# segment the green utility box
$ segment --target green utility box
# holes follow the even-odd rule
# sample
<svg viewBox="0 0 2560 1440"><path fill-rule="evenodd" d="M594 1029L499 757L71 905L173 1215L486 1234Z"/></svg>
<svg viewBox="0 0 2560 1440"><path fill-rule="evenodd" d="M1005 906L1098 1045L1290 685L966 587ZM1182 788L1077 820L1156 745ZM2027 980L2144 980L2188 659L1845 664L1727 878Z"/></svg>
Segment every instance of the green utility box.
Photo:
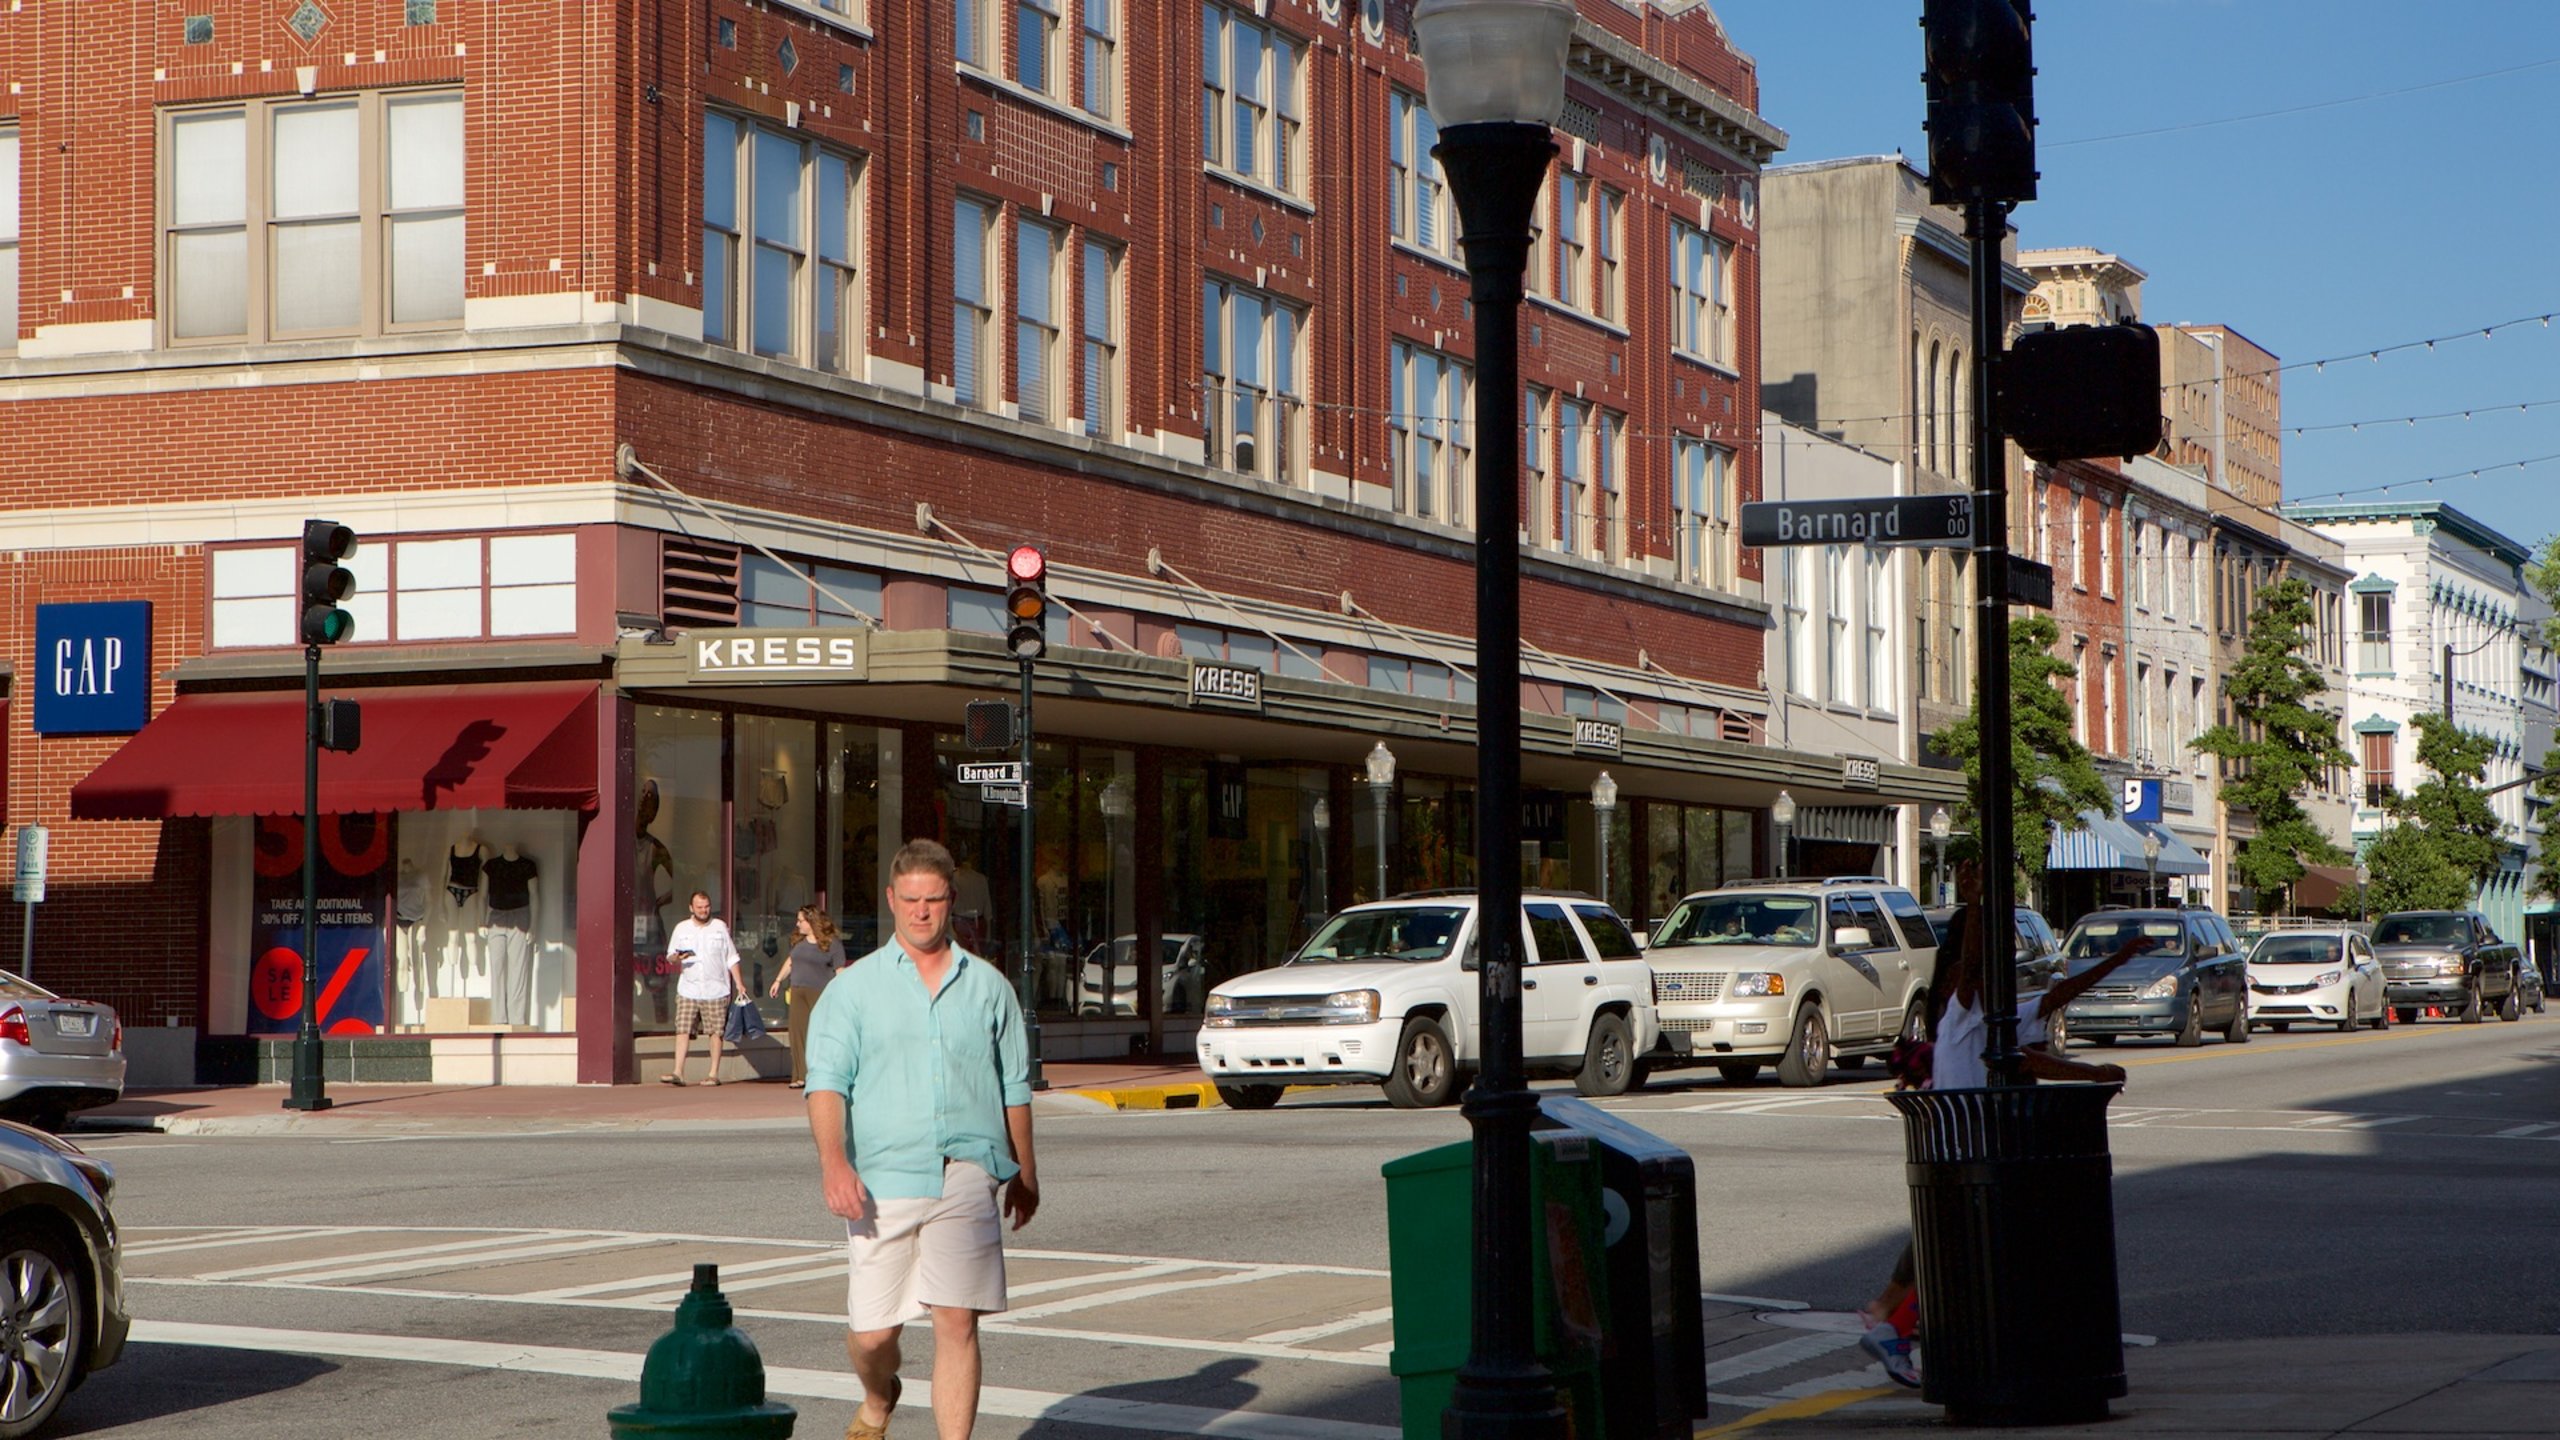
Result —
<svg viewBox="0 0 2560 1440"><path fill-rule="evenodd" d="M1392 1160L1381 1168L1387 1184L1393 1324L1392 1373L1399 1378L1403 1440L1438 1440L1457 1374L1469 1353L1474 1255L1472 1142L1460 1142ZM1532 1304L1534 1352L1555 1376L1575 1435L1591 1440L1604 1435L1601 1363L1609 1305L1600 1157L1587 1136L1569 1132L1541 1132L1531 1137Z"/></svg>

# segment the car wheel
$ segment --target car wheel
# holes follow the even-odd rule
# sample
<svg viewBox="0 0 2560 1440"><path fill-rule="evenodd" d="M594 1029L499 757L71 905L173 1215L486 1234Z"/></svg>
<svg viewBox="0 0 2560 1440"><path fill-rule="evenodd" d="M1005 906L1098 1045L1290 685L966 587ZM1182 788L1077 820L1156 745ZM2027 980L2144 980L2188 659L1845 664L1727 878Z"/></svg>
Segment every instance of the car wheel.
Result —
<svg viewBox="0 0 2560 1440"><path fill-rule="evenodd" d="M2174 1034L2174 1044L2181 1048L2194 1048L2201 1045L2203 1036L2201 1017L2201 996L2190 994L2187 1001L2185 1017L2180 1029Z"/></svg>
<svg viewBox="0 0 2560 1440"><path fill-rule="evenodd" d="M1925 997L1916 997L1909 1002L1898 1036L1902 1040L1916 1043L1928 1040L1928 1005Z"/></svg>
<svg viewBox="0 0 2560 1440"><path fill-rule="evenodd" d="M1457 1069L1447 1036L1434 1021L1424 1016L1409 1020L1400 1035L1393 1067L1383 1087L1391 1103L1399 1108L1429 1108L1447 1104L1457 1089Z"/></svg>
<svg viewBox="0 0 2560 1440"><path fill-rule="evenodd" d="M2248 1008L2245 1000L2235 1001L2235 1010L2230 1026L2222 1035L2227 1044L2240 1044L2249 1042L2252 1033L2248 1015Z"/></svg>
<svg viewBox="0 0 2560 1440"><path fill-rule="evenodd" d="M1726 1083L1733 1085L1746 1085L1755 1081L1763 1067L1760 1062L1741 1061L1718 1063L1715 1068Z"/></svg>
<svg viewBox="0 0 2560 1440"><path fill-rule="evenodd" d="M2344 1016L2335 1028L2340 1033L2350 1033L2362 1023L2357 1002L2351 992Z"/></svg>
<svg viewBox="0 0 2560 1440"><path fill-rule="evenodd" d="M1575 1088L1581 1095L1604 1097L1624 1094L1634 1081L1636 1069L1629 1029L1624 1018L1613 1013L1596 1016L1592 1023L1583 1064L1574 1077Z"/></svg>
<svg viewBox="0 0 2560 1440"><path fill-rule="evenodd" d="M1809 1005L1801 1012L1787 1051L1778 1064L1778 1076L1782 1085L1792 1088L1818 1087L1826 1081L1831 1057L1826 1024L1817 1005Z"/></svg>
<svg viewBox="0 0 2560 1440"><path fill-rule="evenodd" d="M1259 1110L1271 1108L1279 1102L1284 1092L1284 1086L1267 1084L1222 1085L1215 1086L1220 1102L1232 1110Z"/></svg>
<svg viewBox="0 0 2560 1440"><path fill-rule="evenodd" d="M2500 1004L2497 1017L2503 1022L2513 1022L2521 1019L2522 1013L2521 997L2515 985L2511 984Z"/></svg>
<svg viewBox="0 0 2560 1440"><path fill-rule="evenodd" d="M0 1235L0 1368L0 1440L16 1440L44 1428L85 1369L88 1329L82 1293L71 1256L60 1241L48 1233L13 1226Z"/></svg>
<svg viewBox="0 0 2560 1440"><path fill-rule="evenodd" d="M2479 981L2475 978L2467 991L2460 1017L2461 1024L2480 1024L2485 1017L2485 1005Z"/></svg>

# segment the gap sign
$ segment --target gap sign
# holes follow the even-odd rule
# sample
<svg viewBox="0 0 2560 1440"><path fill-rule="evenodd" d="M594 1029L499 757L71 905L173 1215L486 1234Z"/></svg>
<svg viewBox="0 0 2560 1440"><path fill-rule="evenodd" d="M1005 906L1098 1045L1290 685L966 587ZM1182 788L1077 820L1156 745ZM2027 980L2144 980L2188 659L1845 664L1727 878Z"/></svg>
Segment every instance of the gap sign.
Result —
<svg viewBox="0 0 2560 1440"><path fill-rule="evenodd" d="M1750 502L1740 508L1740 544L1751 547L1807 545L1960 545L1972 542L1973 496L1966 494L1895 497L1891 496L1821 501Z"/></svg>
<svg viewBox="0 0 2560 1440"><path fill-rule="evenodd" d="M138 732L146 722L151 676L151 604L147 600L38 605L36 617L37 644L34 732L41 735L109 734Z"/></svg>

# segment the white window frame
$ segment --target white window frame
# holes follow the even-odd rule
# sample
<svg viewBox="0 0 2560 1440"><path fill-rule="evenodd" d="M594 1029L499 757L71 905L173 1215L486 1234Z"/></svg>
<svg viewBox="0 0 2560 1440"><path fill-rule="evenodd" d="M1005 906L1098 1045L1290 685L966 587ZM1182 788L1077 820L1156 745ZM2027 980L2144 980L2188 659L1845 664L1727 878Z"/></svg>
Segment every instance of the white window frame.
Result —
<svg viewBox="0 0 2560 1440"><path fill-rule="evenodd" d="M1734 509L1732 452L1698 437L1678 436L1674 442L1674 503L1677 516L1674 567L1677 580L1717 590L1733 589L1735 556L1732 528Z"/></svg>
<svg viewBox="0 0 2560 1440"><path fill-rule="evenodd" d="M1548 298L1553 296L1553 230L1549 214L1556 193L1555 168L1551 166L1542 183L1530 213L1529 257L1523 279L1526 295Z"/></svg>
<svg viewBox="0 0 2560 1440"><path fill-rule="evenodd" d="M1825 634L1827 645L1827 700L1836 705L1854 705L1858 698L1854 691L1854 667L1858 661L1849 640L1850 627L1857 610L1854 588L1855 567L1845 546L1821 546L1825 584Z"/></svg>
<svg viewBox="0 0 2560 1440"><path fill-rule="evenodd" d="M1202 285L1204 427L1208 464L1292 486L1305 484L1305 383L1306 309L1240 282L1209 275ZM1237 440L1245 431L1236 419L1249 410L1255 439L1249 453ZM1251 336L1239 333L1242 321L1250 321Z"/></svg>
<svg viewBox="0 0 2560 1440"><path fill-rule="evenodd" d="M856 378L865 372L867 313L864 219L867 157L823 144L749 116L711 109L705 113L703 174L704 340L710 344ZM786 212L759 215L764 189L774 182L763 163L768 157L793 166L793 194ZM783 334L766 334L764 287L779 272ZM730 224L720 224L712 193L726 178ZM767 231L766 218L783 221L788 230ZM726 164L716 158L725 146Z"/></svg>
<svg viewBox="0 0 2560 1440"><path fill-rule="evenodd" d="M1305 42L1248 15L1215 3L1203 5L1202 74L1202 142L1204 163L1209 169L1289 196L1305 197L1304 126L1307 71Z"/></svg>
<svg viewBox="0 0 2560 1440"><path fill-rule="evenodd" d="M1390 228L1393 239L1431 254L1454 260L1457 256L1456 226L1452 200L1433 149L1439 140L1437 126L1423 98L1401 89L1389 91L1389 128Z"/></svg>
<svg viewBox="0 0 2560 1440"><path fill-rule="evenodd" d="M1553 299L1559 304L1576 309L1597 309L1591 305L1591 180L1566 168L1559 168L1553 180L1556 260Z"/></svg>
<svg viewBox="0 0 2560 1440"><path fill-rule="evenodd" d="M1597 188L1594 245L1593 313L1603 321L1621 325L1625 318L1624 293L1624 224L1626 197L1624 193L1604 185Z"/></svg>
<svg viewBox="0 0 2560 1440"><path fill-rule="evenodd" d="M1523 450L1524 464L1529 474L1527 511L1522 529L1525 543L1544 548L1553 544L1556 530L1555 512L1557 501L1554 456L1554 420L1555 392L1531 384L1525 390Z"/></svg>
<svg viewBox="0 0 2560 1440"><path fill-rule="evenodd" d="M1061 0L1011 0L1011 45L1007 54L1011 79L1028 91L1053 98L1063 98L1068 79L1063 50Z"/></svg>
<svg viewBox="0 0 2560 1440"><path fill-rule="evenodd" d="M572 635L577 629L577 534L563 531L396 535L367 543L356 568L361 589L343 605L357 622L349 645L391 645ZM208 552L207 647L220 650L300 646L300 548L290 543L222 546ZM429 584L430 566L459 552L467 553L467 581ZM435 625L426 617L438 612L469 616L466 623Z"/></svg>
<svg viewBox="0 0 2560 1440"><path fill-rule="evenodd" d="M1121 0L1079 0L1079 23L1081 62L1078 83L1078 103L1086 112L1104 120L1116 122L1120 117L1124 83L1120 52Z"/></svg>
<svg viewBox="0 0 2560 1440"><path fill-rule="evenodd" d="M21 213L23 187L22 155L19 128L14 123L0 126L0 307L5 307L6 324L0 326L0 354L12 353L18 348L19 304L22 284Z"/></svg>
<svg viewBox="0 0 2560 1440"><path fill-rule="evenodd" d="M162 109L157 115L159 326L162 342L172 347L453 330L463 327L467 236L466 201L469 165L462 91L448 86L344 92L317 97L291 96ZM350 210L284 216L275 175L277 126L286 119L351 109L355 127ZM278 248L293 233L321 225L354 227L355 287L352 323L291 327L278 319L277 304L286 295L308 296L308 286L277 284ZM431 202L403 208L394 204L393 112L401 108L454 107L454 172L435 183L442 193ZM181 250L226 235L236 235L241 271L238 326L181 335L190 278ZM237 211L192 217L181 214L182 194L210 198L210 177L179 154L180 135L227 119L237 122L241 169ZM453 270L439 279L429 314L398 319L399 237L404 229L449 224L462 227L452 242Z"/></svg>
<svg viewBox="0 0 2560 1440"><path fill-rule="evenodd" d="M1732 274L1735 251L1733 243L1680 219L1671 220L1671 260L1672 342L1675 352L1730 370L1735 362L1735 321Z"/></svg>
<svg viewBox="0 0 2560 1440"><path fill-rule="evenodd" d="M2359 625L2356 669L2358 674L2387 674L2393 671L2392 619L2393 595L2390 591L2358 592Z"/></svg>
<svg viewBox="0 0 2560 1440"><path fill-rule="evenodd" d="M1593 474L1592 441L1596 426L1596 407L1586 401L1559 396L1556 404L1558 509L1552 548L1570 554L1584 553L1589 509L1588 489Z"/></svg>
<svg viewBox="0 0 2560 1440"><path fill-rule="evenodd" d="M1627 558L1626 513L1624 470L1626 416L1604 408L1599 411L1599 427L1594 439L1595 476L1593 485L1592 558L1607 563L1616 563Z"/></svg>
<svg viewBox="0 0 2560 1440"><path fill-rule="evenodd" d="M998 406L1004 347L995 323L1001 308L1002 209L996 202L963 194L953 204L953 247L952 312L954 328L950 378L955 404L992 411ZM961 244L962 237L973 233L978 237L974 250Z"/></svg>
<svg viewBox="0 0 2560 1440"><path fill-rule="evenodd" d="M1814 550L1789 546L1783 557L1786 577L1784 597L1788 667L1787 686L1791 693L1809 699L1814 698L1814 636L1811 622L1815 575L1813 562Z"/></svg>
<svg viewBox="0 0 2560 1440"><path fill-rule="evenodd" d="M1892 708L1890 670L1886 662L1888 629L1887 614L1890 553L1881 548L1868 547L1865 552L1865 639L1862 696L1869 711L1880 712Z"/></svg>
<svg viewBox="0 0 2560 1440"><path fill-rule="evenodd" d="M2099 591L2103 598L2114 598L2118 588L2115 570L2115 547L2113 541L2118 515L2108 503L2105 494L2099 493L2092 496L2097 508L2098 570Z"/></svg>
<svg viewBox="0 0 2560 1440"><path fill-rule="evenodd" d="M1458 358L1399 340L1391 345L1390 449L1392 506L1397 512L1460 526L1472 523L1473 449L1473 368Z"/></svg>
<svg viewBox="0 0 2560 1440"><path fill-rule="evenodd" d="M1057 425L1064 419L1066 388L1064 356L1066 289L1063 278L1070 237L1065 229L1018 213L1012 232L1014 261L1011 309L1013 325L1009 358L1018 417L1035 425Z"/></svg>
<svg viewBox="0 0 2560 1440"><path fill-rule="evenodd" d="M1121 355L1125 310L1122 288L1123 249L1088 235L1080 247L1079 306L1080 353L1078 372L1079 397L1078 418L1087 437L1117 442L1125 437L1125 374Z"/></svg>

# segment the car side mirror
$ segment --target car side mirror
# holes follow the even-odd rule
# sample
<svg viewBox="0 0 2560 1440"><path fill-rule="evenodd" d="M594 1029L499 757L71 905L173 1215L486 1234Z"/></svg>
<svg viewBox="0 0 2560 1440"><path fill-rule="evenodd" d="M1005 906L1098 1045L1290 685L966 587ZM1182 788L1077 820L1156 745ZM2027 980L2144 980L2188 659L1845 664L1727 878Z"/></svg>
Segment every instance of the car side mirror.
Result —
<svg viewBox="0 0 2560 1440"><path fill-rule="evenodd" d="M1645 934L1630 932L1635 948L1641 954L1650 948L1650 942Z"/></svg>
<svg viewBox="0 0 2560 1440"><path fill-rule="evenodd" d="M1461 959L1460 963L1462 971L1475 972L1481 970L1481 961L1479 953L1471 948Z"/></svg>
<svg viewBox="0 0 2560 1440"><path fill-rule="evenodd" d="M1838 950L1854 950L1871 948L1873 942L1870 931L1863 927L1851 926L1840 928L1834 932L1833 949Z"/></svg>

